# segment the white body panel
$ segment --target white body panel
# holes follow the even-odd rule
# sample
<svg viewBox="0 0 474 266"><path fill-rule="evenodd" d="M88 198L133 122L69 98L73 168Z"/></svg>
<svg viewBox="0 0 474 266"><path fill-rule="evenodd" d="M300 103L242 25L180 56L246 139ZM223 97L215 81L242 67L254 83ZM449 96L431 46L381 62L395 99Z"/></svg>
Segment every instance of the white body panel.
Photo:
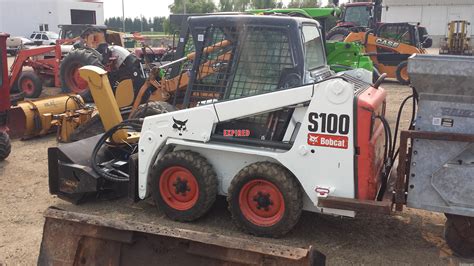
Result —
<svg viewBox="0 0 474 266"><path fill-rule="evenodd" d="M232 179L242 168L249 164L259 161L271 161L280 163L292 172L301 184L306 195L304 209L311 211L323 211L316 207L320 195L314 190L318 187L330 190L330 195L349 198L354 198L354 164L353 109L354 89L353 85L340 79L333 79L315 85L311 85L239 99L211 104L204 106L149 117L145 118L139 145L139 196L143 199L148 196L149 190L147 186L152 165L168 150L164 147L174 146L175 150L184 149L197 151L211 162L217 174L219 181L219 193L225 196ZM299 105L295 110L283 140L288 140L293 133L296 123L302 123L290 150L284 150L226 143L209 141L217 123L224 121L248 116L266 112L284 107L309 102L309 105ZM320 124L317 131L310 131L309 113L330 113L336 115L349 116L350 123L344 136L337 134L331 134L332 136L346 139L345 148L340 148L309 145L309 134L317 133L322 134ZM352 211L324 209L325 213L349 216L355 215ZM185 126L178 129L173 127L175 120L184 122Z"/></svg>

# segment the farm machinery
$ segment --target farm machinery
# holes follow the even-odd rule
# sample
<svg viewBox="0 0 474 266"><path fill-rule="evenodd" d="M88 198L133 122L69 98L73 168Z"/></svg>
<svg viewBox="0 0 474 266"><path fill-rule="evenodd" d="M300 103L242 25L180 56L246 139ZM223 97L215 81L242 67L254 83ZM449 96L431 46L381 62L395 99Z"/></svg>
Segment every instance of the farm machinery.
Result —
<svg viewBox="0 0 474 266"><path fill-rule="evenodd" d="M374 67L370 57L364 54L364 47L358 43L349 43L330 41L331 42L324 41L327 60L328 64L332 70L338 72L353 69L362 68L374 73L374 79L376 80L380 75ZM248 13L270 15L286 15L296 17L302 17L315 19L320 23L323 30L322 34L325 35L326 21L329 17L340 15L340 9L336 7L333 8L296 8L274 9L257 9L248 11Z"/></svg>
<svg viewBox="0 0 474 266"><path fill-rule="evenodd" d="M425 48L431 47L433 41L428 36L421 34L419 25L407 23L385 23L378 26L375 31L370 30L365 32L352 32L345 38L344 42L355 42L363 44L365 55L369 55L379 73L386 73L388 78L396 78L400 84L407 85L411 82L407 71L408 59L412 54L427 54ZM424 40L420 40L420 36L424 36Z"/></svg>
<svg viewBox="0 0 474 266"><path fill-rule="evenodd" d="M471 73L450 69L471 69L472 59L444 59L434 56L417 55L409 59L408 69L417 92L406 99L419 104L408 131L401 131L400 149L396 149L397 129L393 136L385 116L386 92L380 86L385 74L371 85L371 78L357 77L352 70L335 74L328 67L318 23L311 19L289 17L220 15L216 16L190 17L189 32L195 52L193 58L182 58L169 64L174 70L183 68L173 86L179 86L181 80L187 81L185 88L174 90L167 101L180 109L140 119L122 120L105 71L92 65L81 68L80 75L88 81L106 132L102 134L48 150L50 192L67 201L78 203L93 199L127 196L135 202L150 198L170 219L189 222L200 218L208 212L218 195L226 196L233 221L241 229L254 235L275 237L284 235L296 225L303 210L327 214L352 217L361 211L391 213L393 205L398 212L406 204L411 207L446 213L448 219L446 230L447 244L461 256L472 256L473 214L471 151L473 139L471 94L469 90ZM110 223L100 217L88 217L92 224L111 231L107 239L115 239L112 233L124 228L123 224ZM53 215L53 220L60 223L87 221L66 212ZM53 262L54 254L45 243L54 232L45 230L41 257ZM69 245L68 252L73 255L81 246ZM392 169L398 155L400 163L396 169Z"/></svg>
<svg viewBox="0 0 474 266"><path fill-rule="evenodd" d="M470 41L471 41L468 28L471 24L467 21L461 20L451 21L448 25L448 30L447 37L442 40L440 49L439 50L439 54L464 55L469 56L473 56L473 50Z"/></svg>
<svg viewBox="0 0 474 266"><path fill-rule="evenodd" d="M341 19L337 22L336 26L329 31L326 36L328 40L332 40L343 41L352 30L360 30L365 31L365 29L373 29L377 28L381 21L382 11L382 0L376 0L372 1L354 1L350 3L345 4L342 12Z"/></svg>

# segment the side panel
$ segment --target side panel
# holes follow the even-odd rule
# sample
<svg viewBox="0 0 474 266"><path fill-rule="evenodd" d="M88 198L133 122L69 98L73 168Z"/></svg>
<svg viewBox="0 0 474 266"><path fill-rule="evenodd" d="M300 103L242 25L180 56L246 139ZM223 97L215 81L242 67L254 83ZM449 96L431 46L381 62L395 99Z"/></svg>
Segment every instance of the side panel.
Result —
<svg viewBox="0 0 474 266"><path fill-rule="evenodd" d="M375 118L376 115L383 115L385 106L386 93L382 88L376 89L371 87L357 97L357 147L359 152L357 156L357 171L358 175L357 186L357 199L371 200L375 199L378 188L380 184L380 172L383 166L384 138L384 131L383 126L380 120Z"/></svg>

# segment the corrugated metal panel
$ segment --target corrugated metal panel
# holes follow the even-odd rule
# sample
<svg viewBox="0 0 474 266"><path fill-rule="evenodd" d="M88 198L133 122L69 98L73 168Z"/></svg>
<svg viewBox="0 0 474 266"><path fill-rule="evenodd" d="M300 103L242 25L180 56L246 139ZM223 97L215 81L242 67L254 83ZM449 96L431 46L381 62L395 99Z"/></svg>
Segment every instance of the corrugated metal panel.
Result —
<svg viewBox="0 0 474 266"><path fill-rule="evenodd" d="M420 5L427 6L446 5L473 5L474 1L472 0L420 0L384 0L382 5L391 6L407 6Z"/></svg>

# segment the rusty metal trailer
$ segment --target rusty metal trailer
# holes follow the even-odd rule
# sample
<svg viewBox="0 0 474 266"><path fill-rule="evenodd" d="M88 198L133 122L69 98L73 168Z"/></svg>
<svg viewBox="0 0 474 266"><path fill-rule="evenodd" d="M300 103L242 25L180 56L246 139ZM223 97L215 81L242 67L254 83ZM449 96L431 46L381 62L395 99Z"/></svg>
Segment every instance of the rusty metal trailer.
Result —
<svg viewBox="0 0 474 266"><path fill-rule="evenodd" d="M162 265L325 265L325 256L311 246L307 248L302 248L270 243L261 238L245 238L204 231L192 230L163 224L138 222L133 219L113 218L95 214L89 211L67 210L51 207L45 211L45 221L42 241L37 265L143 265L152 263Z"/></svg>

